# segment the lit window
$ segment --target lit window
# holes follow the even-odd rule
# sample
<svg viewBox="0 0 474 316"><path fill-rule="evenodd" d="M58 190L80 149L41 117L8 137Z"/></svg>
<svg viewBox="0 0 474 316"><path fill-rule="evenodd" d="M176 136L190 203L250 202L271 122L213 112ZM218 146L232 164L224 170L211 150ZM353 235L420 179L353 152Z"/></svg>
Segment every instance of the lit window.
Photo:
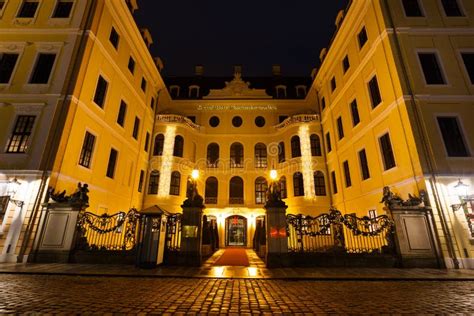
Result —
<svg viewBox="0 0 474 316"><path fill-rule="evenodd" d="M268 186L266 179L262 177L260 177L255 180L255 194L256 204L264 204L266 200L266 194Z"/></svg>
<svg viewBox="0 0 474 316"><path fill-rule="evenodd" d="M28 146L28 141L31 135L35 120L36 116L23 115L18 116L8 145L6 151L8 153L26 153Z"/></svg>
<svg viewBox="0 0 474 316"><path fill-rule="evenodd" d="M243 168L244 149L242 144L238 143L235 143L231 145L230 152L230 167L233 168Z"/></svg>
<svg viewBox="0 0 474 316"><path fill-rule="evenodd" d="M255 164L256 168L267 168L267 150L266 145L262 143L259 143L255 145Z"/></svg>
<svg viewBox="0 0 474 316"><path fill-rule="evenodd" d="M172 195L179 196L180 194L180 186L181 176L179 172L175 171L171 173L170 192L169 194Z"/></svg>

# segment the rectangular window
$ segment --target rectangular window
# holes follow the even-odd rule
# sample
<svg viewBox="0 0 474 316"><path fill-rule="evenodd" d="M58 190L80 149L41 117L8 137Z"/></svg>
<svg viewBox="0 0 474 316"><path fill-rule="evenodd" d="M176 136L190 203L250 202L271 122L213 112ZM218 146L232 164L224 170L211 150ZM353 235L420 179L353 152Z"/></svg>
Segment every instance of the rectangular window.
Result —
<svg viewBox="0 0 474 316"><path fill-rule="evenodd" d="M404 10L407 17L423 17L423 14L420 7L418 0L402 0Z"/></svg>
<svg viewBox="0 0 474 316"><path fill-rule="evenodd" d="M26 153L28 145L28 141L31 136L36 116L23 115L17 116L17 118L6 152L9 153Z"/></svg>
<svg viewBox="0 0 474 316"><path fill-rule="evenodd" d="M5 5L5 1L7 0L0 0L0 14L2 12Z"/></svg>
<svg viewBox="0 0 474 316"><path fill-rule="evenodd" d="M323 111L325 109L326 105L326 101L324 97L321 99L321 104Z"/></svg>
<svg viewBox="0 0 474 316"><path fill-rule="evenodd" d="M127 108L127 104L122 100L121 101L117 118L117 122L119 125L123 127L124 125L126 113Z"/></svg>
<svg viewBox="0 0 474 316"><path fill-rule="evenodd" d="M148 152L149 148L150 134L151 133L147 132L146 135L144 148L145 152Z"/></svg>
<svg viewBox="0 0 474 316"><path fill-rule="evenodd" d="M354 127L358 125L360 122L360 118L358 108L357 100L355 99L351 102L350 106L351 110L352 122Z"/></svg>
<svg viewBox="0 0 474 316"><path fill-rule="evenodd" d="M140 192L141 193L143 189L144 175L144 170L141 170L139 175L138 192Z"/></svg>
<svg viewBox="0 0 474 316"><path fill-rule="evenodd" d="M108 87L108 82L100 75L98 80L94 98L94 102L100 107L103 108L105 100Z"/></svg>
<svg viewBox="0 0 474 316"><path fill-rule="evenodd" d="M458 0L441 0L442 5L446 16L451 17L459 17L464 16L460 7Z"/></svg>
<svg viewBox="0 0 474 316"><path fill-rule="evenodd" d="M359 154L359 158L360 164L361 169L362 179L365 180L370 178L370 174L369 170L367 157L365 149L363 149L357 154Z"/></svg>
<svg viewBox="0 0 474 316"><path fill-rule="evenodd" d="M384 170L388 170L396 166L395 161L395 159L391 143L389 134L387 133L380 137L379 140L381 152L383 158Z"/></svg>
<svg viewBox="0 0 474 316"><path fill-rule="evenodd" d="M11 53L0 53L0 84L8 84L10 81L15 67L18 59L19 54Z"/></svg>
<svg viewBox="0 0 474 316"><path fill-rule="evenodd" d="M347 54L343 60L343 70L345 74L349 69L350 67L350 63L348 55Z"/></svg>
<svg viewBox="0 0 474 316"><path fill-rule="evenodd" d="M79 161L79 165L84 166L82 167L90 168L91 164L93 151L96 137L90 133L86 132L84 139L82 148Z"/></svg>
<svg viewBox="0 0 474 316"><path fill-rule="evenodd" d="M134 123L133 133L132 134L133 138L138 139L139 130L140 120L138 117L136 117Z"/></svg>
<svg viewBox="0 0 474 316"><path fill-rule="evenodd" d="M106 174L106 176L112 179L114 178L115 170L118 156L118 152L115 149L111 148Z"/></svg>
<svg viewBox="0 0 474 316"><path fill-rule="evenodd" d="M73 5L73 1L69 0L58 0L57 3L57 4L52 17L55 18L69 18Z"/></svg>
<svg viewBox="0 0 474 316"><path fill-rule="evenodd" d="M457 117L437 117L438 124L440 128L444 142L445 146L447 152L449 157L470 157L465 141L464 136L460 129Z"/></svg>
<svg viewBox="0 0 474 316"><path fill-rule="evenodd" d="M343 162L343 167L344 171L345 181L346 187L351 187L352 183L351 182L351 177L350 173L349 164L347 160Z"/></svg>
<svg viewBox="0 0 474 316"><path fill-rule="evenodd" d="M337 194L338 192L336 177L335 171L332 171L331 174L332 183L333 191L334 194Z"/></svg>
<svg viewBox="0 0 474 316"><path fill-rule="evenodd" d="M447 84L442 73L438 59L436 53L418 53L419 60L422 68L426 84L431 85L437 85L442 84L440 85Z"/></svg>
<svg viewBox="0 0 474 316"><path fill-rule="evenodd" d="M119 41L120 41L120 37L115 28L113 26L111 29L110 37L109 35L109 40L113 46L117 49L118 49Z"/></svg>
<svg viewBox="0 0 474 316"><path fill-rule="evenodd" d="M372 107L373 108L377 107L382 101L382 100L379 88L378 81L376 76L374 76L369 82L369 89Z"/></svg>
<svg viewBox="0 0 474 316"><path fill-rule="evenodd" d="M46 53L40 53L37 58L36 64L31 77L29 83L34 84L47 84L49 81L53 66L56 58L56 54Z"/></svg>
<svg viewBox="0 0 474 316"><path fill-rule="evenodd" d="M35 17L37 9L38 9L39 3L38 1L24 0L17 16L19 18L31 18Z"/></svg>
<svg viewBox="0 0 474 316"><path fill-rule="evenodd" d="M135 60L131 57L129 58L128 67L129 71L133 74L134 74L135 66Z"/></svg>
<svg viewBox="0 0 474 316"><path fill-rule="evenodd" d="M363 48L367 41L368 41L368 37L367 32L365 27L364 26L358 35L359 48Z"/></svg>
<svg viewBox="0 0 474 316"><path fill-rule="evenodd" d="M342 117L338 117L337 120L337 124L339 140L342 140L340 139L344 138L344 132L343 128Z"/></svg>
<svg viewBox="0 0 474 316"><path fill-rule="evenodd" d="M143 92L146 92L147 82L145 79L146 78L142 78L141 84L141 88Z"/></svg>
<svg viewBox="0 0 474 316"><path fill-rule="evenodd" d="M474 52L470 53L461 53L464 64L466 70L469 76L471 84L473 84L474 86Z"/></svg>
<svg viewBox="0 0 474 316"><path fill-rule="evenodd" d="M334 76L331 80L331 89L333 93L336 88L337 86L336 84L336 80Z"/></svg>
<svg viewBox="0 0 474 316"><path fill-rule="evenodd" d="M151 110L152 109L156 108L155 107L155 105L156 101L154 97L152 97L150 103ZM195 116L194 119L193 123L195 123Z"/></svg>
<svg viewBox="0 0 474 316"><path fill-rule="evenodd" d="M328 133L330 132L326 133L326 139L327 149L328 153L331 152L332 148L331 144L330 133Z"/></svg>

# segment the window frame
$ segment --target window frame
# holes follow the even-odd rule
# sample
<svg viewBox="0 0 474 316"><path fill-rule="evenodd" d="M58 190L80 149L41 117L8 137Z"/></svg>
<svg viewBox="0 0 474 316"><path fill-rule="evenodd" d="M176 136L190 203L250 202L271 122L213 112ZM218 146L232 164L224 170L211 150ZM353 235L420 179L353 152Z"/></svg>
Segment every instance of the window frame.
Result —
<svg viewBox="0 0 474 316"><path fill-rule="evenodd" d="M42 0L34 0L30 1L26 0L22 0L16 11L14 19L27 20L31 20L34 22L38 16L40 9L41 11ZM20 17L19 15L23 7L23 4L26 2L37 2L38 4L35 13L33 17ZM5 5L6 7L6 4Z"/></svg>
<svg viewBox="0 0 474 316"><path fill-rule="evenodd" d="M349 162L348 160L344 160L342 166L344 177L345 183L345 187L348 188L352 187L352 181Z"/></svg>
<svg viewBox="0 0 474 316"><path fill-rule="evenodd" d="M437 127L443 147L446 159L453 160L473 159L473 152L469 142L467 138L467 133L460 116L458 113L434 113L435 124ZM444 138L441 128L439 124L438 118L443 118L441 117L448 118L455 118L457 122L457 125L461 134L462 138L467 154L467 156L450 156Z"/></svg>
<svg viewBox="0 0 474 316"><path fill-rule="evenodd" d="M209 168L217 168L219 167L220 153L220 146L219 144L215 142L210 142L212 143L207 144L206 149L206 167ZM212 148L217 148L217 156L215 157L213 157L212 153ZM215 158L215 161L211 162L210 163L210 158Z"/></svg>
<svg viewBox="0 0 474 316"><path fill-rule="evenodd" d="M71 19L72 15L73 17L73 12L75 8L77 1L75 0L56 0L55 6L54 7L51 13L50 19L59 20L63 20L65 21ZM55 17L54 15L58 6L58 5L60 2L64 2L65 3L69 2L73 4L72 5L68 17Z"/></svg>
<svg viewBox="0 0 474 316"><path fill-rule="evenodd" d="M117 32L117 27L113 25L111 25L111 26L108 38L108 42L114 47L115 51L119 52L118 51L120 46L120 41L121 37L118 31ZM112 40L112 34L114 33L114 31L117 36L117 42L115 45L114 42Z"/></svg>
<svg viewBox="0 0 474 316"><path fill-rule="evenodd" d="M235 142L231 144L230 149L230 154L229 152L230 160L230 168L243 168L244 166L245 153L245 149L243 144L239 142ZM241 152L241 157L239 154L240 163L236 163L237 151L233 150L234 147L235 149L234 145L238 146L242 149ZM233 159L234 157L234 161Z"/></svg>
<svg viewBox="0 0 474 316"><path fill-rule="evenodd" d="M103 72L99 71L96 82L94 91L92 95L92 100L90 101L97 106L100 109L105 112L106 107L109 94L109 91L111 83L110 79L106 76L105 76ZM105 93L102 106L95 102L99 81L101 76L104 79L107 84L105 91Z"/></svg>
<svg viewBox="0 0 474 316"><path fill-rule="evenodd" d="M109 156L106 171L105 176L110 179L113 180L115 180L116 173L119 157L119 151L113 147L110 147ZM114 150L116 153L113 169L112 174L110 177L109 172L110 164L112 153Z"/></svg>
<svg viewBox="0 0 474 316"><path fill-rule="evenodd" d="M301 144L301 140L299 136L300 135L293 135L290 140L291 158L298 158L302 157ZM296 139L298 140L297 147L293 147L296 143Z"/></svg>
<svg viewBox="0 0 474 316"><path fill-rule="evenodd" d="M445 18L466 18L467 16L467 12L462 1L456 0L455 0L459 9L461 15L447 15L447 13L443 4L443 2L442 0L438 0L438 2L442 16Z"/></svg>
<svg viewBox="0 0 474 316"><path fill-rule="evenodd" d="M159 191L160 175L161 177L160 171L158 170L152 170L149 175L148 180L147 191L147 195L157 195ZM151 182L152 178L152 177L158 181Z"/></svg>
<svg viewBox="0 0 474 316"><path fill-rule="evenodd" d="M383 169L383 173L391 171L397 169L397 159L395 155L395 152L392 140L391 134L389 130L386 130L382 132L377 136L377 140ZM386 162L381 140L385 135L388 135L388 138L390 142L391 151L393 159L393 166L389 168L386 167Z"/></svg>
<svg viewBox="0 0 474 316"><path fill-rule="evenodd" d="M254 145L254 154L255 168L261 169L264 168L268 168L268 150L266 144L260 142Z"/></svg>
<svg viewBox="0 0 474 316"><path fill-rule="evenodd" d="M473 71L473 76L472 80L465 63L464 61L463 54L470 54L474 55L474 48L462 48L457 50L457 54L460 62L461 63L461 67L464 74L467 79L467 84L473 87L474 87L474 68Z"/></svg>
<svg viewBox="0 0 474 316"><path fill-rule="evenodd" d="M424 86L432 88L433 87L446 87L450 86L450 85L446 71L443 63L440 57L439 50L431 48L430 49L418 48L419 49L415 49L416 58L420 72L422 75ZM444 83L439 83L433 84L428 83L420 58L420 54L434 54L435 57Z"/></svg>
<svg viewBox="0 0 474 316"><path fill-rule="evenodd" d="M383 104L384 100L380 86L379 81L379 77L376 71L374 71L368 78L368 80L366 80L366 86L368 93L368 95L370 102L371 109L372 111L379 107ZM380 102L378 104L374 104L371 87L370 84L375 77L376 80L378 93L380 98Z"/></svg>
<svg viewBox="0 0 474 316"><path fill-rule="evenodd" d="M17 69L20 63L20 60L22 56L22 52L17 50L9 51L2 49L2 47L0 47L0 54L8 54L12 55L16 53L17 57L16 61L9 78L8 82L4 83L0 83L0 87L7 87L11 86L14 77L15 77ZM0 17L1 19L1 14Z"/></svg>
<svg viewBox="0 0 474 316"><path fill-rule="evenodd" d="M93 168L95 154L98 146L97 147L98 139L98 134L88 128L87 127L84 131L84 135L80 152L79 153L79 158L77 162L77 165L87 170L91 171ZM85 166L81 163L82 153L84 145L85 139L85 135L88 133L94 137L94 141L92 150L90 155L89 166Z"/></svg>
<svg viewBox="0 0 474 316"><path fill-rule="evenodd" d="M357 41L359 49L359 51L362 51L365 46L366 48L366 45L369 41L369 37L368 35L367 28L364 24L363 26L359 28L359 32L357 34ZM360 34L361 36L362 32L365 32L365 38L366 38L364 43L361 43Z"/></svg>
<svg viewBox="0 0 474 316"><path fill-rule="evenodd" d="M138 139L140 138L141 130L140 132L141 126L141 118L137 116L135 116L134 123L132 131L132 138L138 141Z"/></svg>
<svg viewBox="0 0 474 316"><path fill-rule="evenodd" d="M342 116L339 116L336 120L336 125L338 133L338 140L340 141L345 138Z"/></svg>
<svg viewBox="0 0 474 316"><path fill-rule="evenodd" d="M120 99L119 108L117 114L116 122L120 127L125 128L125 124L127 116L128 108L128 102L122 98ZM119 122L120 114L121 114L122 104L126 105L125 106L124 114L123 115L123 119L122 123Z"/></svg>
<svg viewBox="0 0 474 316"><path fill-rule="evenodd" d="M54 76L55 69L59 59L60 53L59 49L48 50L42 49L41 48L36 51L35 61L31 64L33 65L28 76L27 85L32 86L47 86L51 85L52 80ZM45 54L44 55L48 54L52 55L53 54L55 55L55 59L51 67L51 71L50 71L47 83L32 83L31 81L35 72L36 68L38 64L39 58L41 54Z"/></svg>
<svg viewBox="0 0 474 316"><path fill-rule="evenodd" d="M426 14L425 9L421 0L416 0L418 4L419 9L421 14L421 16L408 16L404 5L403 0L400 0L400 4L405 18L410 19L415 18L413 19L426 18Z"/></svg>
<svg viewBox="0 0 474 316"><path fill-rule="evenodd" d="M266 200L266 193L268 189L268 182L264 177L260 176L255 179L254 184L255 204L260 205L261 205L265 204ZM257 182L258 180L262 181L258 183Z"/></svg>
<svg viewBox="0 0 474 316"><path fill-rule="evenodd" d="M353 98L349 105L351 115L352 127L354 128L358 126L361 122L359 109L358 105L357 98ZM354 108L354 103L355 105L355 111L354 113ZM355 117L357 117L357 121L356 123ZM356 113L358 114L356 115L354 115L355 112Z"/></svg>
<svg viewBox="0 0 474 316"><path fill-rule="evenodd" d="M313 172L313 179L315 192L315 196L327 196L326 179L325 178L324 172L320 171L321 170L317 170ZM321 183L316 182L317 176L319 180L320 179L322 178L322 186Z"/></svg>
<svg viewBox="0 0 474 316"><path fill-rule="evenodd" d="M32 144L32 140L38 121L39 113L15 113L15 117L11 125L4 151L3 153L9 155L23 155L28 153L30 148ZM24 144L25 150L23 151L9 151L10 146L11 146L17 124L20 117L35 117L30 131Z"/></svg>
<svg viewBox="0 0 474 316"><path fill-rule="evenodd" d="M368 180L371 178L370 169L369 163L367 155L367 151L366 148L362 148L356 152L358 157L361 176L362 181ZM364 152L365 162L365 167L361 158L361 153Z"/></svg>
<svg viewBox="0 0 474 316"><path fill-rule="evenodd" d="M302 172L298 171L297 171L292 175L293 183L293 196L296 197L304 197L305 195L304 180L304 176ZM298 177L298 181L299 182L295 181ZM297 193L298 191L298 195Z"/></svg>
<svg viewBox="0 0 474 316"><path fill-rule="evenodd" d="M346 54L342 61L342 64L343 74L345 74L350 70L351 66L349 56L350 55ZM346 65L346 60L347 62L347 68Z"/></svg>
<svg viewBox="0 0 474 316"><path fill-rule="evenodd" d="M171 176L169 192L169 195L178 196L180 196L181 190L181 173L177 171L172 171ZM177 178L178 180L177 184L172 182L174 181L172 180L176 180Z"/></svg>

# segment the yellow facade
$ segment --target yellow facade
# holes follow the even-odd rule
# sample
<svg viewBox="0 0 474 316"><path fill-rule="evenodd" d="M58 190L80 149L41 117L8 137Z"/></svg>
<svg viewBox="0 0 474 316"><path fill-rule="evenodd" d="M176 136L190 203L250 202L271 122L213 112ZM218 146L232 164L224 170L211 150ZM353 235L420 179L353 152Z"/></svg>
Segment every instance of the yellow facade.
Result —
<svg viewBox="0 0 474 316"><path fill-rule="evenodd" d="M31 225L48 186L72 193L79 182L88 183L90 192L90 212L114 213L135 207L140 210L157 205L172 213L181 212L181 205L186 197L186 182L193 169L199 169L198 190L206 200L206 181L213 176L218 182L217 196L207 200L205 214L217 218L221 247L226 245L226 218L238 215L246 218L248 226L246 246L251 246L256 220L266 213L256 191L256 180L263 177L268 183L270 169L274 168L286 182L288 212L315 215L327 212L331 205L345 213L356 213L359 217L387 213L381 201L383 188L387 186L403 198L427 191L435 218L438 239L448 267L473 268L474 246L463 212L453 212L451 205L461 202L453 189L460 179L468 185L474 185L474 129L467 120L472 116L474 86L462 58L462 52L474 52L474 5L472 1L458 0L462 16L448 17L439 0L420 0L418 17L408 17L400 0L353 0L345 12L339 15L337 31L328 49L321 53L322 62L304 99L272 98L263 90L251 89L236 70L234 79L219 89L198 98L184 100L171 97L171 89L188 87L166 87L159 72L162 65L154 60L147 49L151 41L148 33L139 30L130 11L136 8L135 1L75 1L69 18L53 19L56 1L40 1L34 18L17 18L22 2L9 0L0 14L0 52L18 51L19 57L10 82L0 85L0 139L6 147L10 140L14 122L20 113L37 115L26 153L0 153L1 194L6 195L8 179L17 178L22 183L15 197L25 201L25 210L9 203L0 237L1 261L12 260L27 249L19 233L33 231ZM444 116L457 118L469 154L465 157L449 157L437 119ZM48 84L28 85L37 53L42 51L58 53ZM420 56L423 52L436 57L444 80L443 84L427 84ZM231 167L231 145L239 142L243 148L242 167ZM243 199L231 200L230 181L237 176L243 181ZM87 166L81 165L86 132L94 136L94 144ZM255 147L258 143L265 145L267 156L265 166L256 166ZM208 146L213 143L219 146L219 164L208 166ZM99 76L108 82L102 106L96 103ZM106 176L112 147L119 153L112 177ZM314 172L324 175L324 194L316 194ZM184 141L182 158L173 156L176 136L181 136ZM314 134L320 141L322 155L312 155L310 138ZM298 135L301 155L292 156L292 139ZM294 175L301 172L303 194L297 194ZM162 151L155 155L155 138L163 134ZM126 105L123 125L117 122L122 100ZM279 161L279 145L282 141L285 146L285 162ZM259 115L265 119L264 127L256 127L255 120ZM241 116L243 126L233 127L232 119ZM361 150L365 150L368 171L363 169ZM179 172L179 186L173 183L172 172ZM214 127L209 124L212 117L218 117L219 125ZM19 215L22 219L15 229L10 227ZM355 99L359 122L353 117ZM116 30L115 45L111 39L112 28ZM134 72L130 71L130 56L134 61ZM142 89L143 78L147 89Z"/></svg>

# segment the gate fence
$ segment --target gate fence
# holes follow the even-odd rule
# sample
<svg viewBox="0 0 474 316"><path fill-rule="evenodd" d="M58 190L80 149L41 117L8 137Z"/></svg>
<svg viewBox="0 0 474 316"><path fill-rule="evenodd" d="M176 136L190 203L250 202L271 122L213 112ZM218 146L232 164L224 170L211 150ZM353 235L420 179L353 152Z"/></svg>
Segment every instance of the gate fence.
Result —
<svg viewBox="0 0 474 316"><path fill-rule="evenodd" d="M291 214L287 215L287 225L288 247L290 252L326 252L335 250L340 251L342 250L348 253L386 253L394 250L394 222L386 215L381 215L374 218L364 217L360 218L350 214L342 215L340 211L336 210L331 210L330 212L314 217L300 214L296 215Z"/></svg>
<svg viewBox="0 0 474 316"><path fill-rule="evenodd" d="M126 251L134 249L138 242L139 226L141 218L139 212L135 209L131 209L128 213L120 212L112 215L106 214L99 215L88 212L80 212L77 224L78 235L76 242L76 250L96 250L119 251Z"/></svg>

